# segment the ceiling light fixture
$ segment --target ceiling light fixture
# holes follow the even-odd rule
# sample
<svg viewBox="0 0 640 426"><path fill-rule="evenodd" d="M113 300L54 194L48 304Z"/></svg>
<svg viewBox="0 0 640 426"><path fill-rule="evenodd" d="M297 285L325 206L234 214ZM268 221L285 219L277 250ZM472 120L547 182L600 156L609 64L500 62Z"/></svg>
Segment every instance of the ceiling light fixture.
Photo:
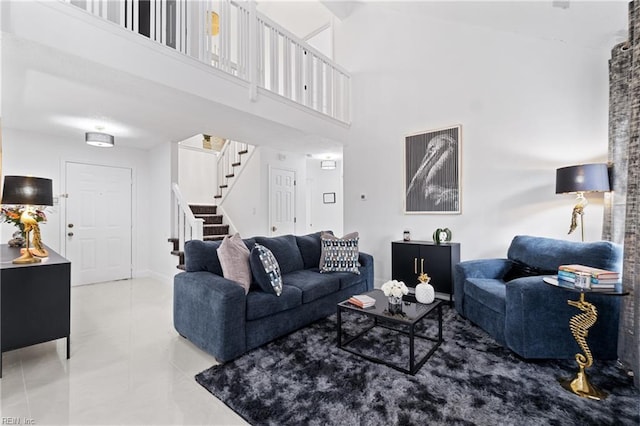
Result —
<svg viewBox="0 0 640 426"><path fill-rule="evenodd" d="M115 143L114 140L114 136L109 134L97 132L85 132L85 140L87 144L98 147L114 147Z"/></svg>

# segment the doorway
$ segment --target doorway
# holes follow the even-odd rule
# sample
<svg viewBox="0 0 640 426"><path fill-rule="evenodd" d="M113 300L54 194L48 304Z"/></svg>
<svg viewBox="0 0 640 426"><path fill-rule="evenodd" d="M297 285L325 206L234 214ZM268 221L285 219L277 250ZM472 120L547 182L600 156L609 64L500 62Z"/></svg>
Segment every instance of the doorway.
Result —
<svg viewBox="0 0 640 426"><path fill-rule="evenodd" d="M270 196L269 200L270 210L270 231L272 236L291 234L295 234L295 225L296 221L295 208L295 192L296 180L295 171L276 168L270 168L269 192Z"/></svg>
<svg viewBox="0 0 640 426"><path fill-rule="evenodd" d="M72 286L132 278L132 169L126 168L105 166L71 162L67 162L65 166L67 203L66 203L64 240L66 257L71 261Z"/></svg>

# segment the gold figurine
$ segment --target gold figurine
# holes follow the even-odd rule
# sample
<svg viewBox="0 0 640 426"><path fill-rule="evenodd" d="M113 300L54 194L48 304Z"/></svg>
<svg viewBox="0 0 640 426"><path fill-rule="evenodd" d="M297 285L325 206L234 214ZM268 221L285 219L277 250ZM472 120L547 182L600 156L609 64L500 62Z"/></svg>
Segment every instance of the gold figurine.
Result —
<svg viewBox="0 0 640 426"><path fill-rule="evenodd" d="M586 374L585 369L591 367L593 363L593 357L586 340L588 334L588 330L597 322L597 311L594 305L584 300L584 293L581 293L578 301L569 300L568 304L581 310L582 312L572 317L569 322L570 328L574 338L584 353L579 353L574 356L580 369L574 378L559 381L565 389L574 393L579 396L596 400L600 400L606 398L607 394L590 384Z"/></svg>

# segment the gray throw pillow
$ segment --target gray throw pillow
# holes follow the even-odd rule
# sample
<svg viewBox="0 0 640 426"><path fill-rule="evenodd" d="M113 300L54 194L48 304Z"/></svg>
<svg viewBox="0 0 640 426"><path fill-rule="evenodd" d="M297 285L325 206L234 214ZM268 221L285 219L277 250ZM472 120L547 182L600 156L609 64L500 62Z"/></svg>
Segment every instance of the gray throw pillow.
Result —
<svg viewBox="0 0 640 426"><path fill-rule="evenodd" d="M359 267L361 266L358 261L359 257L359 247L358 249L359 235L356 231L341 238L338 238L330 234L323 233L321 236L321 243L322 251L320 261L320 273L331 272L348 272L360 274Z"/></svg>
<svg viewBox="0 0 640 426"><path fill-rule="evenodd" d="M282 278L279 265L274 255L268 248L256 243L251 251L250 258L250 265L254 278L258 285L264 292L276 294L278 297L282 292Z"/></svg>
<svg viewBox="0 0 640 426"><path fill-rule="evenodd" d="M217 254L222 268L224 278L237 282L242 286L247 295L251 284L252 276L249 261L250 252L238 233L234 235L225 237L217 250Z"/></svg>

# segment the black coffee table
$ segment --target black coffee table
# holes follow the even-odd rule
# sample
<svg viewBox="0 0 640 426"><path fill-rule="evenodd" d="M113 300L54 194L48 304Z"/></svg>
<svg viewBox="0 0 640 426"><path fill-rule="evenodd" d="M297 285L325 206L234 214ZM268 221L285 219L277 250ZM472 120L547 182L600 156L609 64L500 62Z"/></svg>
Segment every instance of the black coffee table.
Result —
<svg viewBox="0 0 640 426"><path fill-rule="evenodd" d="M437 299L432 304L423 304L412 302L403 302L403 312L399 314L393 314L388 311L388 299L381 290L374 290L365 294L376 299L376 303L373 307L364 309L353 305L346 301L337 304L337 343L339 348L376 363L380 363L402 372L414 375L431 356L443 341L442 334L442 301ZM409 369L389 363L382 359L366 355L347 346L362 337L374 327L381 327L409 336ZM342 321L342 315L345 311L358 313L373 319L373 324L354 336L349 338L343 342ZM437 311L438 325L438 338L416 334L415 328L417 324L434 311ZM428 340L435 343L423 357L416 361L415 354L415 338ZM397 327L405 326L408 331Z"/></svg>

